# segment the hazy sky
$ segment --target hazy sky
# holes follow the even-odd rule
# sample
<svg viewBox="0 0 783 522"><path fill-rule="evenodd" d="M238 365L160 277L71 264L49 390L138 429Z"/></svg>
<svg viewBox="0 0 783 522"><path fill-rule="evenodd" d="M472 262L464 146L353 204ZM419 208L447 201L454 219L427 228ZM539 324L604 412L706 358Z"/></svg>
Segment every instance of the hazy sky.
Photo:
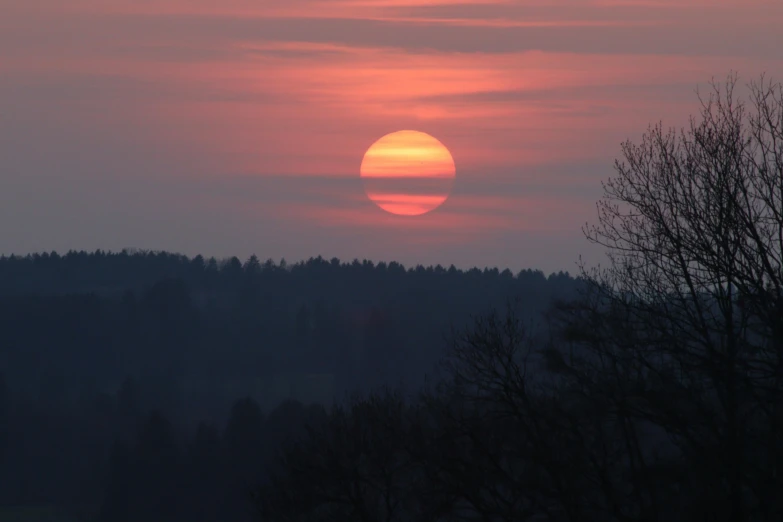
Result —
<svg viewBox="0 0 783 522"><path fill-rule="evenodd" d="M595 218L595 203L624 138L637 139L652 121L680 127L699 108L694 89L735 70L745 82L766 71L773 80L783 80L783 1L779 0L466 0L0 0L0 254L135 247L195 254L298 260L317 255L430 264L571 270L581 253L589 260L598 255L582 237L580 227ZM421 217L388 215L366 198L358 173L364 152L379 137L404 128L431 133L450 149L458 171L451 196L442 207Z"/></svg>

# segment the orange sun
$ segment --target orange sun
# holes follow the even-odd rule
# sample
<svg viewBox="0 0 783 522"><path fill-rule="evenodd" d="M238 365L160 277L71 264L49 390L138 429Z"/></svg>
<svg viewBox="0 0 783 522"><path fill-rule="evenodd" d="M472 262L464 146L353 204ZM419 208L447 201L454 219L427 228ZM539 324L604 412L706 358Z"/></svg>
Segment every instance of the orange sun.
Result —
<svg viewBox="0 0 783 522"><path fill-rule="evenodd" d="M449 151L440 141L426 133L409 130L403 130L386 135L372 144L365 154L360 169L360 174L368 197L382 209L393 214L412 216L424 214L437 208L448 198L455 176L455 164Z"/></svg>

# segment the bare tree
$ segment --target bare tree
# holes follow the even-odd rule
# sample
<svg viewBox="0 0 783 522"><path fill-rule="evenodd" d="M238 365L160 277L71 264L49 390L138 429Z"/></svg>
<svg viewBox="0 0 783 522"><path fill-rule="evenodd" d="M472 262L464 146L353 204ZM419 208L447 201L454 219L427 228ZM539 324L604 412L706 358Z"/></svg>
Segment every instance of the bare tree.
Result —
<svg viewBox="0 0 783 522"><path fill-rule="evenodd" d="M591 395L593 384L583 366L566 366L560 354L532 335L513 304L503 312L493 311L476 319L473 325L454 336L445 365L448 377L439 388L439 402L432 399L430 411L439 408L454 442L462 437L465 449L449 447L439 466L447 480L480 520L524 521L622 521L654 519L650 500L641 498L626 475L632 471L627 444L623 444L622 424L603 397Z"/></svg>
<svg viewBox="0 0 783 522"><path fill-rule="evenodd" d="M732 75L724 85L713 82L711 92L703 98L700 119L692 118L688 129L665 131L660 124L649 129L639 145L628 142L622 148L624 159L615 163L616 174L604 184L604 197L598 204L598 224L584 229L588 240L607 248L609 267L581 270L590 288L580 303L560 307L559 319L565 320L569 348L560 347L551 354L566 375L583 375L581 382L595 399L602 397L617 415L627 418L628 457L652 507L658 497L649 478L654 466L643 451L633 449L642 434L659 433L659 439L671 441L668 450L687 462L678 478L678 489L693 498L709 493L709 502L697 507L697 515L732 521L769 520L782 514L777 492L783 445L780 426L783 383L783 113L783 87L763 78L749 85L750 97L744 102L736 97L737 77Z"/></svg>

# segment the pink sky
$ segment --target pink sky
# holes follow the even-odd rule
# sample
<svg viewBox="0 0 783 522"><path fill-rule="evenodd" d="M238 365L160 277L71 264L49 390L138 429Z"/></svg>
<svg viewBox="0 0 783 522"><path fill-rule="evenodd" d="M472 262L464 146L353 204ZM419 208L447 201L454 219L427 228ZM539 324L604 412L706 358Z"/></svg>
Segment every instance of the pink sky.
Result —
<svg viewBox="0 0 783 522"><path fill-rule="evenodd" d="M252 254L294 261L316 255L421 263L572 270L579 255L598 256L581 237L580 226L596 217L594 205L624 138L637 140L650 122L681 126L699 107L694 90L735 70L747 82L762 72L783 81L783 3L779 0L641 1L267 0L0 0L0 254L30 251L135 247L244 258ZM382 212L364 194L358 171L365 149L381 136L405 128L431 133L451 150L458 173L450 199L435 211L418 217L395 217Z"/></svg>

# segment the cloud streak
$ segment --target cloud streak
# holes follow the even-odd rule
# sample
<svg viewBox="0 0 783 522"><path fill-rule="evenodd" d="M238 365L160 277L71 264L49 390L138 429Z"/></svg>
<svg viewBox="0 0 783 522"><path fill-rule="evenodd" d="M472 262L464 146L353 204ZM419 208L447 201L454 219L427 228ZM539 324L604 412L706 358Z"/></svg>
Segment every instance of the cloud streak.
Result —
<svg viewBox="0 0 783 522"><path fill-rule="evenodd" d="M57 42L69 47L85 49L100 40L116 52L122 48L117 42L138 44L137 36L143 34L153 45L135 47L141 52L168 58L198 56L199 42L208 41L219 47L245 42L261 41L321 43L354 47L399 49L411 52L484 53L516 53L530 51L589 54L648 54L779 58L780 39L775 18L760 17L747 20L726 15L710 21L709 10L687 16L672 16L655 22L642 19L635 21L618 19L610 22L565 20L536 21L523 18L495 24L478 18L438 19L416 16L402 19L296 16L220 16L183 13L103 15L79 13L64 17L48 17L22 25L6 24L0 42L17 51L37 42L41 47ZM721 24L731 29L733 38L726 38L724 32L714 30ZM176 47L162 42L179 42L191 45ZM201 48L202 57L211 51Z"/></svg>
<svg viewBox="0 0 783 522"><path fill-rule="evenodd" d="M250 0L113 0L31 0L0 8L0 177L3 186L2 221L22 226L0 225L0 252L8 253L40 248L177 248L188 252L248 254L262 244L277 257L297 258L320 254L347 257L375 256L413 262L444 262L447 254L466 264L510 264L556 269L570 267L581 247L573 243L580 225L593 217L594 203L622 140L638 137L651 121L680 126L698 109L694 88L736 69L746 80L765 70L779 80L783 75L779 22L783 17L783 4L776 0L613 1L299 0L261 2ZM458 173L450 198L436 212L408 220L387 215L367 199L358 172L365 150L381 136L402 129L418 129L439 138L452 152Z"/></svg>

